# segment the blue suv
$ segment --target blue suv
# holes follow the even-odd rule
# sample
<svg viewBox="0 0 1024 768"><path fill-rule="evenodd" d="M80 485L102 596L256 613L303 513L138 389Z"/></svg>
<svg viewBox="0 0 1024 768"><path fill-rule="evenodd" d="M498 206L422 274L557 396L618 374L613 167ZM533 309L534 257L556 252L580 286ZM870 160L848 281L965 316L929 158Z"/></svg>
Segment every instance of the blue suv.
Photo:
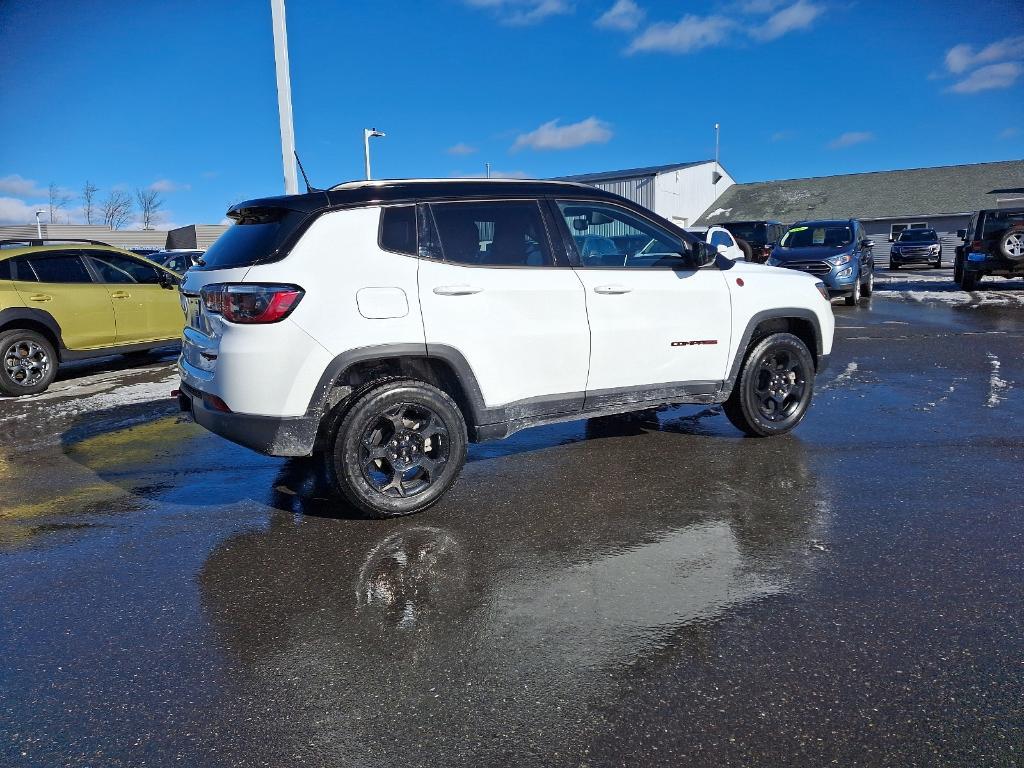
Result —
<svg viewBox="0 0 1024 768"><path fill-rule="evenodd" d="M826 285L832 297L843 296L847 305L856 306L862 297L870 297L873 290L874 259L873 250L874 242L868 238L861 223L856 219L836 220L802 221L792 225L775 248L765 264L803 271L816 276Z"/></svg>

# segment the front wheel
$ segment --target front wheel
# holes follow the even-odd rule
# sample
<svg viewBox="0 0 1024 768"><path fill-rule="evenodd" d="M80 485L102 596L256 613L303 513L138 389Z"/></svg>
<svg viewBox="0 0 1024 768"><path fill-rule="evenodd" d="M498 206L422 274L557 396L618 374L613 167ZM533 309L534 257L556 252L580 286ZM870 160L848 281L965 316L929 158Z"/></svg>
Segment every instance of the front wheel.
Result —
<svg viewBox="0 0 1024 768"><path fill-rule="evenodd" d="M46 390L56 375L58 364L58 359L52 344L43 336L35 331L14 329L0 334L0 352L3 356L0 372L0 394L11 396L36 394Z"/></svg>
<svg viewBox="0 0 1024 768"><path fill-rule="evenodd" d="M811 400L815 375L814 360L806 345L797 336L787 333L775 333L761 340L748 355L741 369L740 376L723 408L727 417L733 425L750 436L763 437L783 434L795 428L803 418Z"/></svg>
<svg viewBox="0 0 1024 768"><path fill-rule="evenodd" d="M465 421L455 402L444 392L424 382L397 378L362 392L331 432L324 455L326 474L333 488L353 506L365 514L378 518L395 517L421 511L435 503L457 478L465 461L468 438Z"/></svg>
<svg viewBox="0 0 1024 768"><path fill-rule="evenodd" d="M862 289L862 295L865 297L871 297L873 290L873 268L868 274L867 282L863 284Z"/></svg>
<svg viewBox="0 0 1024 768"><path fill-rule="evenodd" d="M861 296L861 285L859 277L853 284L853 293L845 297L844 301L847 306L855 306L859 304Z"/></svg>

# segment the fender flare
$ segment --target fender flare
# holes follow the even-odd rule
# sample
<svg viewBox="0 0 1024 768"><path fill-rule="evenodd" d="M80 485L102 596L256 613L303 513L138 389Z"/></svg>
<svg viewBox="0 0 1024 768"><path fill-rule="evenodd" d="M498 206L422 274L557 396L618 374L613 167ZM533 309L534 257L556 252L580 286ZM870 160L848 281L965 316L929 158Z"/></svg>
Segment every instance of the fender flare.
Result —
<svg viewBox="0 0 1024 768"><path fill-rule="evenodd" d="M763 321L779 319L797 319L809 321L814 332L815 342L812 352L815 356L816 366L819 371L823 369L823 344L820 323L816 314L812 310L805 308L788 307L790 308L772 308L755 313L748 321L736 349L736 353L730 367L729 375L723 383L723 392L726 396L731 392L737 379L755 330Z"/></svg>
<svg viewBox="0 0 1024 768"><path fill-rule="evenodd" d="M44 310L26 307L14 307L0 310L0 327L26 320L39 324L45 327L52 333L56 340L58 354L62 356L66 349L64 345L60 326L54 317Z"/></svg>

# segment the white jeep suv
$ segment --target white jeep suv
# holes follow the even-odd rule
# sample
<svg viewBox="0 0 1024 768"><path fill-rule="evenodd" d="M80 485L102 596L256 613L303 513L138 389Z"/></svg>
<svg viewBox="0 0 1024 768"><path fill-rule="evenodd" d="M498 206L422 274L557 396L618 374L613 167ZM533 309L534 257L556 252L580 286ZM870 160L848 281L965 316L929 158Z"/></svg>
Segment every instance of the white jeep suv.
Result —
<svg viewBox="0 0 1024 768"><path fill-rule="evenodd" d="M703 242L634 203L593 187L563 182L490 180L418 180L346 183L326 191L243 202L228 211L235 223L185 276L180 291L186 319L180 363L180 404L202 426L254 450L277 456L321 456L332 486L360 511L375 516L403 515L429 507L453 484L463 465L468 442L500 438L534 425L682 403L721 403L732 424L751 436L787 433L801 421L810 403L815 376L829 360L834 324L827 292L813 277L794 271L723 259Z"/></svg>

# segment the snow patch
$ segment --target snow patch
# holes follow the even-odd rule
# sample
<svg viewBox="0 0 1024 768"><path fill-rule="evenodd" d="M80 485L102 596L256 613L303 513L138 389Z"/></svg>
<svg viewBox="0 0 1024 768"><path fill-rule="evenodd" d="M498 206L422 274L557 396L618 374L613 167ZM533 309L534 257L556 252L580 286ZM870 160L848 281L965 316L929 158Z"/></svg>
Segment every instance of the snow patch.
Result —
<svg viewBox="0 0 1024 768"><path fill-rule="evenodd" d="M852 377L859 367L857 361L851 361L842 372L835 377L831 382L821 387L822 391L834 387L841 387L846 385L852 381Z"/></svg>
<svg viewBox="0 0 1024 768"><path fill-rule="evenodd" d="M992 408L996 407L1005 400L1005 395L1011 388L1010 383L999 375L1001 363L997 356L991 353L987 354L991 368L989 380L989 394L986 406Z"/></svg>

